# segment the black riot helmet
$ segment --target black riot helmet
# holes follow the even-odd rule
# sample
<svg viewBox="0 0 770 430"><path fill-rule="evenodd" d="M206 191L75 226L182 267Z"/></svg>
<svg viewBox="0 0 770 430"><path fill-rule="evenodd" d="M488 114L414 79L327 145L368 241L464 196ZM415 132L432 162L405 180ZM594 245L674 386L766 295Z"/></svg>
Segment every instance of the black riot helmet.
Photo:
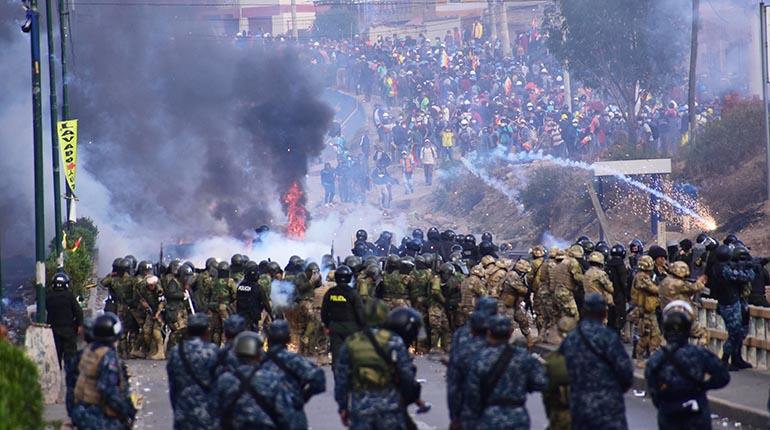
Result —
<svg viewBox="0 0 770 430"><path fill-rule="evenodd" d="M267 260L261 260L258 265L258 269L260 274L265 273L267 273L267 267L269 263Z"/></svg>
<svg viewBox="0 0 770 430"><path fill-rule="evenodd" d="M71 281L69 275L63 272L59 272L54 275L51 281L51 288L58 291L62 290L69 289Z"/></svg>
<svg viewBox="0 0 770 430"><path fill-rule="evenodd" d="M606 262L609 258L611 250L605 241L604 243L599 243L594 247L595 252L598 252L602 254Z"/></svg>
<svg viewBox="0 0 770 430"><path fill-rule="evenodd" d="M354 244L354 248L352 250L352 254L355 256L361 257L365 257L370 251L369 249L364 242L358 241Z"/></svg>
<svg viewBox="0 0 770 430"><path fill-rule="evenodd" d="M447 282L455 273L455 268L453 264L448 262L444 263L440 266L439 271L440 277L443 282Z"/></svg>
<svg viewBox="0 0 770 430"><path fill-rule="evenodd" d="M491 242L487 241L482 241L479 245L479 255L482 257L488 255L490 255L496 257L495 252L495 248L493 244Z"/></svg>
<svg viewBox="0 0 770 430"><path fill-rule="evenodd" d="M122 259L123 258L116 258L113 260L112 267L112 272L118 272L119 270L120 263Z"/></svg>
<svg viewBox="0 0 770 430"><path fill-rule="evenodd" d="M481 241L484 241L493 242L493 236L491 232L487 231L485 231L481 236ZM475 243L475 238L474 241Z"/></svg>
<svg viewBox="0 0 770 430"><path fill-rule="evenodd" d="M230 277L230 264L225 261L218 263L217 270L219 280L220 279L225 279Z"/></svg>
<svg viewBox="0 0 770 430"><path fill-rule="evenodd" d="M626 257L626 251L625 247L621 244L616 244L611 248L610 253L611 257L617 257L623 259Z"/></svg>
<svg viewBox="0 0 770 430"><path fill-rule="evenodd" d="M456 236L455 232L453 230L449 229L441 233L441 240L448 242L452 242L455 240Z"/></svg>
<svg viewBox="0 0 770 430"><path fill-rule="evenodd" d="M264 340L258 333L251 331L244 331L236 336L233 342L233 350L238 358L251 359L259 359L262 355Z"/></svg>
<svg viewBox="0 0 770 430"><path fill-rule="evenodd" d="M249 282L256 282L258 279L260 274L258 264L254 261L250 261L245 264L244 269L244 279Z"/></svg>
<svg viewBox="0 0 770 430"><path fill-rule="evenodd" d="M178 279L182 282L187 282L194 273L193 269L190 266L186 265L181 265L178 270L177 275Z"/></svg>
<svg viewBox="0 0 770 430"><path fill-rule="evenodd" d="M747 261L751 259L750 251L746 247L742 245L738 245L733 249L732 256L732 260L737 262L738 261Z"/></svg>
<svg viewBox="0 0 770 430"><path fill-rule="evenodd" d="M476 240L475 236L471 234L467 234L464 239L467 244L474 245L476 244ZM488 242L492 242L491 238ZM490 235L491 237L491 232Z"/></svg>
<svg viewBox="0 0 770 430"><path fill-rule="evenodd" d="M698 244L702 244L709 236L705 233L703 232L699 234L698 235L696 238L696 243Z"/></svg>
<svg viewBox="0 0 770 430"><path fill-rule="evenodd" d="M113 312L106 312L103 314L98 316L94 321L92 331L92 335L94 340L102 342L114 342L119 338L122 332L122 326L118 317Z"/></svg>
<svg viewBox="0 0 770 430"><path fill-rule="evenodd" d="M407 239L405 245L406 249L410 250L411 251L418 252L421 248L421 242L417 239Z"/></svg>
<svg viewBox="0 0 770 430"><path fill-rule="evenodd" d="M320 267L317 263L313 262L311 262L305 267L304 271L307 277L310 278L313 274L320 273Z"/></svg>
<svg viewBox="0 0 770 430"><path fill-rule="evenodd" d="M404 307L400 307L391 311L388 315L384 328L392 331L401 337L405 345L409 346L419 338L423 327L423 319L421 314L413 308Z"/></svg>
<svg viewBox="0 0 770 430"><path fill-rule="evenodd" d="M130 272L133 273L136 271L137 264L137 260L134 256L130 254L123 258L129 262Z"/></svg>
<svg viewBox="0 0 770 430"><path fill-rule="evenodd" d="M430 266L427 260L424 255L417 255L415 258L415 266L417 270L425 270L430 268Z"/></svg>
<svg viewBox="0 0 770 430"><path fill-rule="evenodd" d="M176 275L181 265L181 261L177 259L175 259L170 262L166 273Z"/></svg>
<svg viewBox="0 0 770 430"><path fill-rule="evenodd" d="M589 254L595 250L595 246L593 242L592 241L588 239L584 239L577 243L584 250L584 254L588 255Z"/></svg>
<svg viewBox="0 0 770 430"><path fill-rule="evenodd" d="M367 241L368 237L366 230L360 229L356 232L356 241Z"/></svg>
<svg viewBox="0 0 770 430"><path fill-rule="evenodd" d="M266 331L267 333L268 345L288 345L290 338L290 329L289 325L287 321L283 319L276 319L269 324Z"/></svg>
<svg viewBox="0 0 770 430"><path fill-rule="evenodd" d="M334 277L335 283L339 285L343 285L348 286L353 278L353 272L351 268L345 265L341 265L340 267L335 270Z"/></svg>
<svg viewBox="0 0 770 430"><path fill-rule="evenodd" d="M392 242L393 236L393 235L391 232L387 231L383 231L380 235L379 240L380 238L380 241L388 242Z"/></svg>
<svg viewBox="0 0 770 430"><path fill-rule="evenodd" d="M267 264L267 268L266 269L268 274L273 278L275 278L278 274L283 273L283 271L278 263L274 261L272 261Z"/></svg>
<svg viewBox="0 0 770 430"><path fill-rule="evenodd" d="M676 300L669 303L663 310L663 326L662 328L665 339L669 342L677 341L680 342L687 342L693 321L693 309L687 302Z"/></svg>
<svg viewBox="0 0 770 430"><path fill-rule="evenodd" d="M398 256L393 255L389 255L386 260L385 265L385 270L387 273L391 273L399 269L400 260Z"/></svg>
<svg viewBox="0 0 770 430"><path fill-rule="evenodd" d="M418 228L416 229L414 229L412 233L412 238L415 239L424 240L424 234L422 230Z"/></svg>
<svg viewBox="0 0 770 430"><path fill-rule="evenodd" d="M629 244L628 249L629 247L629 252L632 254L638 254L640 255L644 253L644 247L642 242L638 239L633 239Z"/></svg>
<svg viewBox="0 0 770 430"><path fill-rule="evenodd" d="M732 257L732 251L728 245L719 245L715 251L715 257L717 261L724 262L729 262Z"/></svg>
<svg viewBox="0 0 770 430"><path fill-rule="evenodd" d="M412 261L408 259L405 258L400 261L399 268L399 273L404 275L409 274L415 269L415 263Z"/></svg>
<svg viewBox="0 0 770 430"><path fill-rule="evenodd" d="M427 236L428 240L435 241L437 241L441 239L441 235L439 232L438 228L434 227L430 227L427 233Z"/></svg>
<svg viewBox="0 0 770 430"><path fill-rule="evenodd" d="M232 270L237 271L239 271L242 267L245 262L244 257L240 254L234 254L231 258L230 262Z"/></svg>
<svg viewBox="0 0 770 430"><path fill-rule="evenodd" d="M212 257L210 257L206 260L205 265L206 270L209 270L216 269L218 263L216 258Z"/></svg>
<svg viewBox="0 0 770 430"><path fill-rule="evenodd" d="M145 276L152 273L153 269L153 265L150 261L144 260L139 263L137 267L137 275L141 276Z"/></svg>
<svg viewBox="0 0 770 430"><path fill-rule="evenodd" d="M118 275L129 274L130 274L131 270L131 261L124 258L122 259L121 259L118 265L118 269L117 271Z"/></svg>
<svg viewBox="0 0 770 430"><path fill-rule="evenodd" d="M738 241L738 239L736 235L734 234L730 234L724 239L723 244L726 245L731 245Z"/></svg>

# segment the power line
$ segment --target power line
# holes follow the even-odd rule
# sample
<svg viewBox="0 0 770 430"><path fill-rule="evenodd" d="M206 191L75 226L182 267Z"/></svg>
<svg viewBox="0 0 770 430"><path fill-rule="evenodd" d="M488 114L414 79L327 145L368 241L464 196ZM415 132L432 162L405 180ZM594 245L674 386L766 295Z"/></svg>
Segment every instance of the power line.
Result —
<svg viewBox="0 0 770 430"><path fill-rule="evenodd" d="M144 6L159 7L246 7L271 6L274 5L263 3L254 3L240 2L238 5L234 2L210 2L206 1L198 3L186 2L156 1L134 1L128 2L112 0L87 0L85 1L73 1L74 6L105 6L138 7ZM481 5L485 6L489 3L484 0L466 1L459 3L446 3L435 0L396 0L373 3L352 3L338 0L334 1L320 3L318 6L380 6L403 5L448 5L452 4L463 5ZM506 3L510 4L523 3L536 3L540 0L498 0L497 3Z"/></svg>

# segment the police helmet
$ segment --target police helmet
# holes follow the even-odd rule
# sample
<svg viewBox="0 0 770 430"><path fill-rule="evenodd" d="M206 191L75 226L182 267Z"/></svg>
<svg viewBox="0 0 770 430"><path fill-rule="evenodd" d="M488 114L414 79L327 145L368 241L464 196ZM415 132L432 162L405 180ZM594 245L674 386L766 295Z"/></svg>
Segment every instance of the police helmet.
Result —
<svg viewBox="0 0 770 430"><path fill-rule="evenodd" d="M452 242L455 240L456 236L455 232L450 229L448 229L441 233L441 240L448 242Z"/></svg>
<svg viewBox="0 0 770 430"><path fill-rule="evenodd" d="M120 263L122 259L123 258L118 257L113 260L112 266L112 270L113 272L117 272L119 271Z"/></svg>
<svg viewBox="0 0 770 430"><path fill-rule="evenodd" d="M366 231L367 230L360 229L355 233L356 241L364 241L364 242L368 239L368 235Z"/></svg>
<svg viewBox="0 0 770 430"><path fill-rule="evenodd" d="M440 278L445 282L449 280L455 273L455 268L453 264L448 262L442 264L439 269Z"/></svg>
<svg viewBox="0 0 770 430"><path fill-rule="evenodd" d="M385 264L385 268L386 272L390 273L394 272L399 269L400 261L399 257L394 255L389 255L386 260Z"/></svg>
<svg viewBox="0 0 770 430"><path fill-rule="evenodd" d="M584 253L585 254L589 254L595 250L595 246L593 242L592 241L588 239L584 239L577 244L583 249Z"/></svg>
<svg viewBox="0 0 770 430"><path fill-rule="evenodd" d="M137 274L141 276L144 276L152 273L153 269L153 265L150 261L144 260L139 263L137 267Z"/></svg>
<svg viewBox="0 0 770 430"><path fill-rule="evenodd" d="M351 270L355 270L362 266L362 260L360 257L356 256L347 256L344 261L344 265L348 266Z"/></svg>
<svg viewBox="0 0 770 430"><path fill-rule="evenodd" d="M702 232L696 238L696 243L701 244L703 244L705 240L709 237L706 233Z"/></svg>
<svg viewBox="0 0 770 430"><path fill-rule="evenodd" d="M320 272L320 268L318 264L314 262L309 262L305 268L305 273L307 276L311 276L315 273L319 273Z"/></svg>
<svg viewBox="0 0 770 430"><path fill-rule="evenodd" d="M271 322L268 326L266 332L269 345L285 345L289 343L290 339L290 329L289 325L287 321L283 319L278 319Z"/></svg>
<svg viewBox="0 0 770 430"><path fill-rule="evenodd" d="M482 233L481 237L481 241L493 242L493 236L491 232L487 231L486 231Z"/></svg>
<svg viewBox="0 0 770 430"><path fill-rule="evenodd" d="M220 279L229 278L230 276L230 264L225 261L223 261L218 264L217 269L218 276Z"/></svg>
<svg viewBox="0 0 770 430"><path fill-rule="evenodd" d="M482 241L479 245L479 255L483 257L484 256L495 256L495 248L492 242L488 241Z"/></svg>
<svg viewBox="0 0 770 430"><path fill-rule="evenodd" d="M369 252L369 248L362 242L356 242L353 249L352 250L352 254L355 256L362 257L366 256Z"/></svg>
<svg viewBox="0 0 770 430"><path fill-rule="evenodd" d="M417 252L420 250L421 246L421 240L419 239L409 239L407 238L405 245L406 249Z"/></svg>
<svg viewBox="0 0 770 430"><path fill-rule="evenodd" d="M94 320L92 332L94 340L102 342L114 342L119 338L122 332L122 325L117 315L111 312L105 312L104 314L100 315Z"/></svg>
<svg viewBox="0 0 770 430"><path fill-rule="evenodd" d="M415 263L412 261L408 259L404 258L405 259L401 259L399 266L399 273L404 275L412 273L412 272L415 268Z"/></svg>
<svg viewBox="0 0 770 430"><path fill-rule="evenodd" d="M69 289L71 281L69 275L63 272L57 272L53 277L51 283L52 289L57 290L62 290Z"/></svg>
<svg viewBox="0 0 770 430"><path fill-rule="evenodd" d="M732 258L733 261L747 261L751 259L750 251L745 246L739 245L733 249Z"/></svg>
<svg viewBox="0 0 770 430"><path fill-rule="evenodd" d="M381 269L379 265L380 264L368 264L364 270L364 272L365 276L373 280L381 277Z"/></svg>
<svg viewBox="0 0 770 430"><path fill-rule="evenodd" d="M135 271L137 266L137 260L134 256L130 254L123 258L128 261L129 265L130 271Z"/></svg>
<svg viewBox="0 0 770 430"><path fill-rule="evenodd" d="M581 242L585 241L589 241L590 240L588 236L583 235L576 239L575 243L578 244Z"/></svg>
<svg viewBox="0 0 770 430"><path fill-rule="evenodd" d="M681 300L676 300L669 303L663 310L663 332L664 336L667 341L678 340L686 340L689 336L693 321L694 313L690 304Z"/></svg>
<svg viewBox="0 0 770 430"><path fill-rule="evenodd" d="M422 230L418 228L412 231L412 238L415 239L424 240L424 234Z"/></svg>
<svg viewBox="0 0 770 430"><path fill-rule="evenodd" d="M615 244L610 250L610 255L613 257L624 259L626 256L626 248L621 244Z"/></svg>
<svg viewBox="0 0 770 430"><path fill-rule="evenodd" d="M123 257L118 264L118 274L121 274L130 273L131 269L131 264L132 264L130 260L124 258Z"/></svg>
<svg viewBox="0 0 770 430"><path fill-rule="evenodd" d="M714 254L717 261L724 262L730 261L732 257L732 251L728 245L719 245L716 249Z"/></svg>
<svg viewBox="0 0 770 430"><path fill-rule="evenodd" d="M724 239L723 244L725 245L729 245L733 244L739 240L735 234L730 234Z"/></svg>
<svg viewBox="0 0 770 430"><path fill-rule="evenodd" d="M475 245L476 243L476 239L474 235L472 234L467 234L465 237L465 242L470 245ZM490 239L489 242L492 242Z"/></svg>
<svg viewBox="0 0 770 430"><path fill-rule="evenodd" d="M417 255L415 258L415 266L417 270L424 270L430 268L430 265L428 264L426 259L424 255Z"/></svg>
<svg viewBox="0 0 770 430"><path fill-rule="evenodd" d="M351 268L346 265L342 265L336 269L334 275L334 279L336 284L343 285L349 285L353 277L353 272Z"/></svg>
<svg viewBox="0 0 770 430"><path fill-rule="evenodd" d="M259 274L260 273L267 273L267 269L269 262L266 260L261 260L258 265Z"/></svg>
<svg viewBox="0 0 770 430"><path fill-rule="evenodd" d="M683 251L688 252L692 249L693 245L692 241L689 239L684 239L679 242L679 246Z"/></svg>
<svg viewBox="0 0 770 430"><path fill-rule="evenodd" d="M231 266L233 269L240 268L244 263L244 259L242 255L240 254L234 254L231 258L230 262Z"/></svg>
<svg viewBox="0 0 770 430"><path fill-rule="evenodd" d="M284 272L283 271L278 263L274 261L270 261L272 262L269 262L266 269L268 274L272 277L274 277L279 274Z"/></svg>
<svg viewBox="0 0 770 430"><path fill-rule="evenodd" d="M607 310L607 303L602 295L597 293L589 293L585 295L584 304L584 308L587 313L600 313Z"/></svg>
<svg viewBox="0 0 770 430"><path fill-rule="evenodd" d="M223 330L225 335L228 339L232 339L240 333L246 330L246 320L242 316L237 314L233 314L228 317L223 323Z"/></svg>
<svg viewBox="0 0 770 430"><path fill-rule="evenodd" d="M233 350L238 358L244 358L257 359L261 357L264 340L258 333L251 331L245 331L235 336Z"/></svg>
<svg viewBox="0 0 770 430"><path fill-rule="evenodd" d="M245 264L244 269L244 279L251 281L256 281L259 277L260 271L259 273L259 268L257 263L253 261L250 261Z"/></svg>
<svg viewBox="0 0 770 430"><path fill-rule="evenodd" d="M388 314L386 324L383 326L399 335L407 346L415 342L421 334L423 330L423 319L421 314L415 309L408 307L400 307L393 310Z"/></svg>
<svg viewBox="0 0 770 430"><path fill-rule="evenodd" d="M327 269L334 269L336 268L336 264L332 255L328 254L326 254L322 256L321 263L322 267L326 270Z"/></svg>
<svg viewBox="0 0 770 430"><path fill-rule="evenodd" d="M436 227L430 227L427 233L427 236L428 240L437 241L441 239L441 235Z"/></svg>
<svg viewBox="0 0 770 430"><path fill-rule="evenodd" d="M90 343L94 340L93 335L93 331L94 323L95 319L91 317L85 317L83 321L83 331L84 339L86 343Z"/></svg>
<svg viewBox="0 0 770 430"><path fill-rule="evenodd" d="M629 243L628 247L630 253L635 254L642 254L644 251L644 247L642 242L638 239L634 239Z"/></svg>
<svg viewBox="0 0 770 430"><path fill-rule="evenodd" d="M177 259L175 259L170 262L166 273L176 275L181 265L181 261Z"/></svg>
<svg viewBox="0 0 770 430"><path fill-rule="evenodd" d="M217 259L213 257L209 257L206 261L205 263L205 267L207 270L216 269L218 263Z"/></svg>

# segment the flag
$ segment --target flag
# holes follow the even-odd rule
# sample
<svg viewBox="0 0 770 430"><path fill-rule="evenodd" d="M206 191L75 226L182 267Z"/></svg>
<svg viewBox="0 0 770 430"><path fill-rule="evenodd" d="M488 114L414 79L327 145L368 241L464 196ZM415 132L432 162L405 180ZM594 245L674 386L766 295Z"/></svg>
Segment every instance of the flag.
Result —
<svg viewBox="0 0 770 430"><path fill-rule="evenodd" d="M70 250L73 253L80 249L82 241L82 237L79 237L73 246Z"/></svg>
<svg viewBox="0 0 770 430"><path fill-rule="evenodd" d="M57 131L61 156L63 160L65 178L70 189L74 192L77 166L78 120L68 120L66 121L58 121L57 126Z"/></svg>
<svg viewBox="0 0 770 430"><path fill-rule="evenodd" d="M447 51L442 51L441 56L441 66L448 69L450 60L448 54L445 52Z"/></svg>
<svg viewBox="0 0 770 430"><path fill-rule="evenodd" d="M509 96L511 92L513 84L511 78L509 77L507 77L505 81L504 86L506 96Z"/></svg>

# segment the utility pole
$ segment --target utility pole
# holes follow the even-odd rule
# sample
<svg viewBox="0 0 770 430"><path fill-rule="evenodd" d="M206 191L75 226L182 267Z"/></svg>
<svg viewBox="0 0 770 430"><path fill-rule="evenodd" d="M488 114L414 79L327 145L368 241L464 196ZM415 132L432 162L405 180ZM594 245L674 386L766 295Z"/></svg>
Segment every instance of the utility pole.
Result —
<svg viewBox="0 0 770 430"><path fill-rule="evenodd" d="M698 53L699 12L699 6L700 0L692 0L692 16L691 39L691 44L688 86L688 103L689 125L689 141L691 145L695 143L696 128L697 120L696 122L695 102L697 77L696 72Z"/></svg>
<svg viewBox="0 0 770 430"><path fill-rule="evenodd" d="M495 7L495 0L488 0L488 6L487 11L489 20L490 34L490 40L495 41L498 37L497 24L496 20Z"/></svg>
<svg viewBox="0 0 770 430"><path fill-rule="evenodd" d="M296 0L291 0L290 6L291 8L292 35L292 37L296 43L298 40L297 15L297 11Z"/></svg>
<svg viewBox="0 0 770 430"><path fill-rule="evenodd" d="M503 51L503 55L506 57L510 57L512 53L511 43L509 33L507 13L507 5L505 1L499 1L499 17L500 21L498 30L501 40Z"/></svg>
<svg viewBox="0 0 770 430"><path fill-rule="evenodd" d="M34 176L35 206L35 239L36 261L35 271L36 291L36 315L38 323L44 323L46 319L45 292L45 281L46 273L44 261L45 259L44 194L42 124L41 83L40 42L40 35L39 16L37 0L30 0L25 5L27 9L27 21L22 28L24 32L30 32L32 87Z"/></svg>
<svg viewBox="0 0 770 430"><path fill-rule="evenodd" d="M70 119L69 110L68 85L69 81L67 48L69 37L69 9L68 0L59 0L58 5L59 11L61 64L62 72L62 102L61 119L65 121ZM65 181L66 193L67 226L70 227L75 223L74 202L74 196L67 181Z"/></svg>
<svg viewBox="0 0 770 430"><path fill-rule="evenodd" d="M762 91L764 110L764 118L765 138L767 165L767 199L770 200L770 122L768 108L768 100L767 87L769 70L768 69L768 41L766 5L763 1L760 5L760 28L761 40L760 40L762 67Z"/></svg>
<svg viewBox="0 0 770 430"><path fill-rule="evenodd" d="M57 129L58 114L57 111L57 100L55 66L55 54L53 24L53 9L52 4L54 0L46 0L46 8L47 41L49 70L50 119L52 154L53 187L55 236L55 248L57 259L57 267L63 267L62 226L60 175L60 160Z"/></svg>

